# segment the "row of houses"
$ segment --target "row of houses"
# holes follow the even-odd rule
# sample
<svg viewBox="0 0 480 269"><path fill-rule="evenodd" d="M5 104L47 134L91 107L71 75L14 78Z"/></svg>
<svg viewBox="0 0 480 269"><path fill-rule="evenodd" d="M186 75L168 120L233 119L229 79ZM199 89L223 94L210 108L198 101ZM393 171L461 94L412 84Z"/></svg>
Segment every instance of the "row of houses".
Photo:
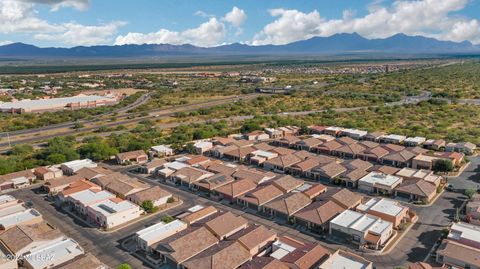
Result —
<svg viewBox="0 0 480 269"><path fill-rule="evenodd" d="M373 244L363 240L358 242L358 246L367 246L374 249L381 249L392 236L394 228L399 228L402 223L411 220L408 208L402 206L397 202L382 199L366 201L362 204L363 197L344 188L328 188L322 184L307 182L289 175L284 175L267 172L239 165L209 159L203 156L181 157L174 161L164 163L163 168L159 170L159 175L164 182L215 200L238 205L246 210L250 210L269 218L275 218L283 222L294 224L304 230L315 233L328 233L333 236L335 229L331 230L330 221L346 210L356 210L362 214L379 221L383 217L389 224L382 233L383 239ZM391 208L403 208L404 210L392 213ZM382 212L375 216L370 212ZM351 237L344 237L343 239L350 241ZM165 173L166 169L174 171ZM339 221L340 226L344 221ZM361 203L362 207L358 207Z"/></svg>
<svg viewBox="0 0 480 269"><path fill-rule="evenodd" d="M334 126L310 126L309 129L310 133L315 134L325 134L337 137L341 137L343 136L352 138L358 140L362 140L388 144L388 143L408 146L411 147L422 146L429 149L436 150L440 150L442 149L448 152L461 152L469 155L474 154L477 148L475 144L468 142L448 143L444 140L440 139L427 139L424 137L408 137L403 135L393 134L387 134L384 132L369 132L362 130L345 128Z"/></svg>
<svg viewBox="0 0 480 269"><path fill-rule="evenodd" d="M275 268L282 269L295 268L302 269L319 268L326 269L341 268L358 269L363 268L368 269L373 268L372 263L357 255L340 250L332 253L318 244L305 243L289 237L281 236L264 226L250 223L245 219L230 212L223 212L212 206L207 207L197 206L189 209L174 220L168 223L160 222L137 232L135 236L139 250L145 254L150 261L159 264L165 264L173 268L197 269L222 268L229 269L240 268L244 269L259 268Z"/></svg>
<svg viewBox="0 0 480 269"><path fill-rule="evenodd" d="M111 229L125 224L138 218L144 212L141 206L144 201L151 201L155 207L163 207L173 198L172 194L164 190L157 186L152 186L121 173L112 171L102 167L83 167L75 172L73 175L52 179L44 183L43 187L50 195L57 197L57 204L64 206L89 222L106 229Z"/></svg>
<svg viewBox="0 0 480 269"><path fill-rule="evenodd" d="M67 237L57 229L43 220L42 216L39 212L32 208L28 208L23 202L9 195L0 195L0 250L2 257L0 260L0 268L5 269L26 268L30 269L61 268L63 269L80 267L98 269L106 269L107 267L91 254L85 252L79 244L72 239Z"/></svg>
<svg viewBox="0 0 480 269"><path fill-rule="evenodd" d="M444 183L444 179L440 176L436 175L430 170L424 169L423 165L413 165L417 168L396 167L379 163L375 164L359 158L342 159L337 155L328 156L308 151L298 145L299 143L314 137L301 140L293 136L287 137L297 141L288 147L281 143L285 138L275 140L270 144L259 142L243 140L233 140L227 139L216 145L206 153L218 159L222 159L234 162L247 163L272 172L287 174L312 180L333 183L366 192L392 196L397 196L414 201L421 201L427 203L435 197L438 187ZM173 162L165 165L165 162L156 162L156 172L168 176L176 170L192 163L192 161L199 160L205 162L209 159L204 156L189 156L185 162ZM463 158L463 154L453 153L452 160L459 162ZM396 150L403 150L401 146L390 144L393 148L400 147ZM340 138L340 140L352 140L349 138ZM402 154L397 152L391 152L400 155ZM455 159L457 155L461 159ZM165 167L159 171L159 167ZM206 173L203 177L209 177Z"/></svg>

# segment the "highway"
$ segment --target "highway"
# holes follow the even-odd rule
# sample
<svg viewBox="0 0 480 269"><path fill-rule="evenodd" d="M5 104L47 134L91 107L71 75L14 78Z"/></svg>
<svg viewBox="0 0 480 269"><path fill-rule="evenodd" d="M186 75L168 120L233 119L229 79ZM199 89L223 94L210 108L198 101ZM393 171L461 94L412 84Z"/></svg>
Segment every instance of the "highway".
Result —
<svg viewBox="0 0 480 269"><path fill-rule="evenodd" d="M263 95L255 93L256 94L252 94L237 96L232 96L215 100L191 104L182 105L174 107L154 110L149 111L149 115L132 118L132 114L127 114L123 116L119 116L115 122L108 122L98 125L90 126L78 129L73 129L75 123L69 123L53 126L48 126L34 129L24 130L19 134L9 133L7 138L7 133L3 133L3 138L0 144L0 148L6 149L14 145L26 143L33 143L50 139L58 136L73 135L83 132L95 130L101 127L114 127L138 122L150 119L160 119L170 117L179 112L189 112L204 108L208 108L226 104L242 100L248 100ZM57 129L60 131L49 134L42 134L43 132L56 130ZM22 135L29 135L28 137L16 139L13 138ZM94 124L97 122L91 121L86 122Z"/></svg>

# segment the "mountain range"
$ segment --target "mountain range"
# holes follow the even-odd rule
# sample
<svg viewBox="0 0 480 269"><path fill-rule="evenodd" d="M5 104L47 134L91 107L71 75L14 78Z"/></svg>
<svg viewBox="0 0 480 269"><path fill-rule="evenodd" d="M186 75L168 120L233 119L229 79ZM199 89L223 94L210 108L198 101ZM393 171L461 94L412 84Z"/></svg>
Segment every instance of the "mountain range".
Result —
<svg viewBox="0 0 480 269"><path fill-rule="evenodd" d="M0 57L18 57L25 58L48 57L143 57L178 56L249 55L334 55L350 53L384 53L407 54L437 54L460 53L480 53L480 46L476 46L467 41L462 42L442 41L421 36L408 36L404 34L399 34L383 39L367 39L356 33L351 34L337 34L327 37L316 37L283 45L270 45L254 46L237 43L206 48L188 44L182 45L158 44L128 45L100 46L80 46L69 48L58 48L52 47L44 48L22 43L16 43L0 46Z"/></svg>

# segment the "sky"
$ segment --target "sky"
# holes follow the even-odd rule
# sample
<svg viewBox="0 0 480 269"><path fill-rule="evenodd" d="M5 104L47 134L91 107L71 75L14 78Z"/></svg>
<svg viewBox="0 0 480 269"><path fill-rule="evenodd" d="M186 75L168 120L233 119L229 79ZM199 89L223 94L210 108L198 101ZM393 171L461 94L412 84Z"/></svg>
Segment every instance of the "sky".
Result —
<svg viewBox="0 0 480 269"><path fill-rule="evenodd" d="M281 0L105 0L0 0L0 44L20 42L36 45L42 47L64 47L102 45L147 44L190 44L207 47L238 42L252 45L285 44L318 36L328 36L339 33L358 33L367 38L384 38L400 33L411 35L419 35L457 42L468 41L480 45L480 0Z"/></svg>

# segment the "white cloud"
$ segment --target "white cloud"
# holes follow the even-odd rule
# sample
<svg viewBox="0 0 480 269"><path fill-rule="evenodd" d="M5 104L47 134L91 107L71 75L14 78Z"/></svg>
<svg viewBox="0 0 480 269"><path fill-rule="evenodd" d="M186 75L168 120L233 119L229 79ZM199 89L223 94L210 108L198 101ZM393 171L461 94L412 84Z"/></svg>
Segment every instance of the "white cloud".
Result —
<svg viewBox="0 0 480 269"><path fill-rule="evenodd" d="M200 17L204 18L208 18L215 17L213 14L209 14L201 10L199 10L195 12L194 15Z"/></svg>
<svg viewBox="0 0 480 269"><path fill-rule="evenodd" d="M5 41L0 41L0 46L2 46L14 43L13 41L7 41L9 40Z"/></svg>
<svg viewBox="0 0 480 269"><path fill-rule="evenodd" d="M19 0L19 1L27 3L39 4L43 4L52 6L52 11L57 11L61 8L68 7L72 7L78 10L83 10L81 11L88 9L90 2L90 0Z"/></svg>
<svg viewBox="0 0 480 269"><path fill-rule="evenodd" d="M238 27L242 26L245 21L246 21L247 17L247 16L244 10L237 8L239 7L234 6L231 11L226 14L225 15L222 19L222 20L232 24L233 26Z"/></svg>
<svg viewBox="0 0 480 269"><path fill-rule="evenodd" d="M317 36L328 36L338 33L351 33L356 32L368 38L384 38L399 33L404 33L410 35L421 35L433 37L443 40L460 41L469 40L476 44L480 43L480 30L479 21L475 19L468 19L451 13L465 9L470 0L418 0L412 1L396 0L389 6L385 6L382 1L376 1L368 6L368 14L362 17L356 17L352 11L345 11L341 19L333 19L329 20L322 18L317 10L307 13L296 10L275 9L270 11L271 16L278 18L267 25L258 33L254 37L251 43L255 45L270 44L284 44Z"/></svg>
<svg viewBox="0 0 480 269"><path fill-rule="evenodd" d="M226 34L226 29L224 24L220 22L215 18L210 18L208 21L203 23L196 28L188 29L184 31L173 31L166 29L160 29L159 31L151 33L129 33L123 36L118 36L115 41L115 45L134 44L164 44L166 43L175 45L186 44L191 44L199 46L205 46L205 47L217 45L223 40Z"/></svg>
<svg viewBox="0 0 480 269"><path fill-rule="evenodd" d="M127 23L119 21L115 21L109 23L96 26L84 25L72 22L63 24L64 29L58 33L41 33L34 36L35 39L42 40L53 41L73 45L86 45L109 44L113 41L113 36L118 33L118 29Z"/></svg>
<svg viewBox="0 0 480 269"><path fill-rule="evenodd" d="M119 28L126 23L116 21L98 25L84 25L73 22L57 23L51 23L43 19L38 17L38 13L35 9L36 4L47 4L52 6L52 9L70 5L76 8L83 8L88 6L89 0L66 0L62 1L56 0L0 0L0 33L6 34L17 33L26 33L33 34L33 38L40 40L56 41L60 43L72 45L94 45L111 43Z"/></svg>

